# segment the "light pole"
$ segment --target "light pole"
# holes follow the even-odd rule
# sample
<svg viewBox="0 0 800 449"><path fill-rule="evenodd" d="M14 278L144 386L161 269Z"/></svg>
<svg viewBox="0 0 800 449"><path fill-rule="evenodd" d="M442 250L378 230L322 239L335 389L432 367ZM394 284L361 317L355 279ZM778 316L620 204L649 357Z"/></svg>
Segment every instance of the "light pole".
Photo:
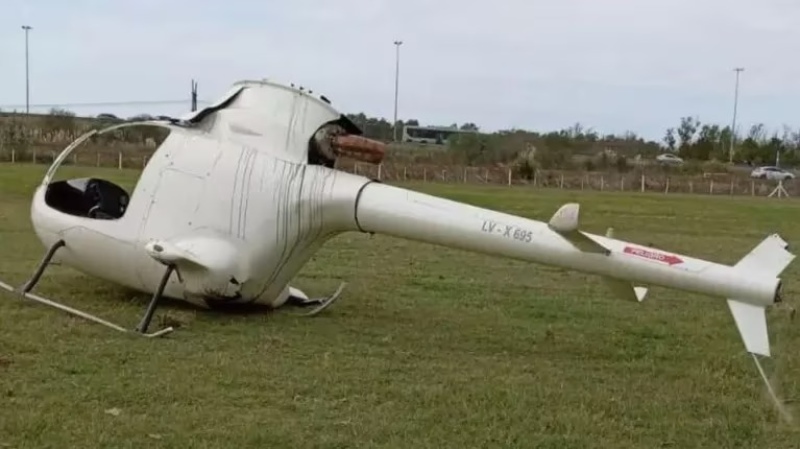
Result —
<svg viewBox="0 0 800 449"><path fill-rule="evenodd" d="M399 81L400 48L403 42L397 39L394 43L396 47L396 61L395 82L394 105L393 137L395 142L399 141L398 140L397 132L398 130L398 103Z"/></svg>
<svg viewBox="0 0 800 449"><path fill-rule="evenodd" d="M33 27L26 25L21 26L25 33L25 72L26 94L26 114L29 114L30 101L29 100L30 95L29 94L29 51L28 38L29 32Z"/></svg>
<svg viewBox="0 0 800 449"><path fill-rule="evenodd" d="M738 67L733 70L736 72L735 80L735 90L733 112L732 124L731 129L730 146L729 153L729 162L733 164L734 144L736 136L736 121L738 102L739 81L740 73L745 69L741 67Z"/></svg>

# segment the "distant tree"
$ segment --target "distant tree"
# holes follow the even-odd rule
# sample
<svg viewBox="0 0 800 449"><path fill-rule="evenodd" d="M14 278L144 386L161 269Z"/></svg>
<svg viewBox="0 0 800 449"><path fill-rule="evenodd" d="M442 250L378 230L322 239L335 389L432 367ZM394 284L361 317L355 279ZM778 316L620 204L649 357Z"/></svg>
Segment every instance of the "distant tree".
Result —
<svg viewBox="0 0 800 449"><path fill-rule="evenodd" d="M680 126L677 131L679 140L678 145L679 153L683 156L685 156L690 147L693 142L695 134L700 124L699 119L687 116L681 118Z"/></svg>
<svg viewBox="0 0 800 449"><path fill-rule="evenodd" d="M710 159L716 148L716 146L719 140L719 126L717 125L703 124L700 128L696 142L684 153L693 159L705 161Z"/></svg>
<svg viewBox="0 0 800 449"><path fill-rule="evenodd" d="M663 142L664 142L669 152L674 152L676 148L676 144L675 129L673 128L668 128L663 138Z"/></svg>
<svg viewBox="0 0 800 449"><path fill-rule="evenodd" d="M131 121L145 121L154 119L154 118L151 114L141 113L143 114L138 114L130 117L126 120Z"/></svg>
<svg viewBox="0 0 800 449"><path fill-rule="evenodd" d="M76 115L75 113L66 109L62 108L55 108L55 107L50 109L49 114L49 115L53 116L70 117L75 117Z"/></svg>

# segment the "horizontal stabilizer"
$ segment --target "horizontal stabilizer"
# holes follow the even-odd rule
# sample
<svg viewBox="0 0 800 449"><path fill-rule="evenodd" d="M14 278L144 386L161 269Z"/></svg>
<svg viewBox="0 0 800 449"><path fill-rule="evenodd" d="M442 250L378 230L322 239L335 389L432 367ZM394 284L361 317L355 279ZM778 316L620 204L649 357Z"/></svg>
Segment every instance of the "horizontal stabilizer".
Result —
<svg viewBox="0 0 800 449"><path fill-rule="evenodd" d="M610 250L600 244L579 230L579 213L580 205L577 203L567 203L560 207L557 212L553 215L548 223L549 228L560 235L581 251L595 253L610 254Z"/></svg>
<svg viewBox="0 0 800 449"><path fill-rule="evenodd" d="M743 272L747 272L750 276L754 273L759 273L771 276L779 276L792 261L796 257L787 250L788 246L787 242L781 238L778 234L773 234L765 239L738 262L734 267Z"/></svg>
<svg viewBox="0 0 800 449"><path fill-rule="evenodd" d="M621 298L628 300L640 302L643 301L647 294L648 290L646 287L641 287L633 286L630 282L604 276L603 278L606 283L615 294Z"/></svg>
<svg viewBox="0 0 800 449"><path fill-rule="evenodd" d="M736 324L738 330L748 352L768 357L770 356L770 348L765 309L764 307L751 304L732 299L728 299L728 304Z"/></svg>

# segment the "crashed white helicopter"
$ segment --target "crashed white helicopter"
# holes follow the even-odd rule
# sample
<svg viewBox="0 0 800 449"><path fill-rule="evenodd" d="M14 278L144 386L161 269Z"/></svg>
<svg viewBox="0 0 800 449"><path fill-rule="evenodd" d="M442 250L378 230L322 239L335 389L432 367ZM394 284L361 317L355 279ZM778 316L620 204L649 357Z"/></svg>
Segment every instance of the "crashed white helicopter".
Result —
<svg viewBox="0 0 800 449"><path fill-rule="evenodd" d="M239 81L218 103L179 119L121 124L85 134L64 150L53 163L33 195L31 217L36 234L49 250L31 279L18 289L0 282L2 288L127 333L126 328L30 293L49 263L56 260L87 274L154 295L136 330L146 336L165 335L172 327L148 334L147 329L161 297L172 297L208 307L231 303L262 303L276 308L289 301L316 305L313 315L337 300L343 285L330 297L313 301L289 283L319 247L336 234L349 231L376 233L601 275L617 296L641 302L648 291L643 285L657 285L726 299L747 351L764 356L771 355L764 307L780 302L781 280L778 276L796 256L787 251L787 243L778 235L769 236L732 267L589 233L579 230L579 204L565 204L545 223L414 192L334 169L335 160L342 155L377 164L383 157L382 144L362 137L360 129L325 99L306 90L268 81ZM132 194L110 182L95 178L52 181L56 171L75 148L92 136L125 127L142 125L163 127L171 131L144 168Z"/></svg>

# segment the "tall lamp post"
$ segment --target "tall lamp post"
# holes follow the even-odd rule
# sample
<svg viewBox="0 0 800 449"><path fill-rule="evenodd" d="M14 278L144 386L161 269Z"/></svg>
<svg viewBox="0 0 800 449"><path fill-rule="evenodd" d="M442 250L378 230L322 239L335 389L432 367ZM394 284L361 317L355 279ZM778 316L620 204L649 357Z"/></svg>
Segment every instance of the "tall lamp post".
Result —
<svg viewBox="0 0 800 449"><path fill-rule="evenodd" d="M735 79L735 90L734 97L733 116L732 121L730 142L729 157L729 162L733 164L734 144L736 136L736 122L738 102L739 82L740 73L745 69L741 67L738 67L733 70L736 72Z"/></svg>
<svg viewBox="0 0 800 449"><path fill-rule="evenodd" d="M28 38L29 32L33 27L26 25L21 26L25 33L25 73L26 95L26 114L29 114L30 105L29 84L29 42Z"/></svg>
<svg viewBox="0 0 800 449"><path fill-rule="evenodd" d="M400 47L403 42L399 40L395 40L394 44L396 48L396 60L395 81L394 104L393 138L396 143L398 141L398 137L397 133L398 129L398 104L399 82L399 75L400 53Z"/></svg>

